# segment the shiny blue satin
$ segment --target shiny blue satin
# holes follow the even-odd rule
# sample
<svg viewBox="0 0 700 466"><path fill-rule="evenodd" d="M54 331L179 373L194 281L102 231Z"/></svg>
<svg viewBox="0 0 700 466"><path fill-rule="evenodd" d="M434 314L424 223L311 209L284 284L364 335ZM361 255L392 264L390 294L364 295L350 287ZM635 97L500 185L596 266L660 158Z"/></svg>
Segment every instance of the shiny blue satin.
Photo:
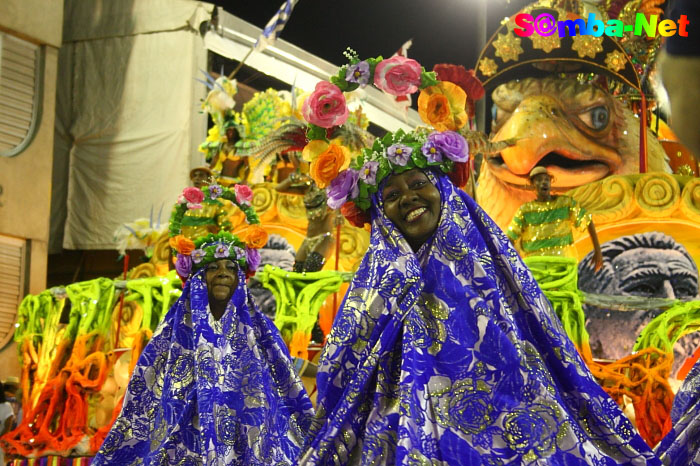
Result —
<svg viewBox="0 0 700 466"><path fill-rule="evenodd" d="M672 429L662 440L656 448L656 452L664 464L670 466L700 466L700 360L694 366L686 377L683 384L674 399L671 413Z"/></svg>
<svg viewBox="0 0 700 466"><path fill-rule="evenodd" d="M204 272L200 271L187 282L180 298L167 314L143 352L130 380L121 413L91 465L128 465L133 464L156 465L294 465L313 413L311 403L292 365L287 349L274 325L256 309L245 284L245 276L239 270L239 283L221 319L216 323L210 313Z"/></svg>
<svg viewBox="0 0 700 466"><path fill-rule="evenodd" d="M475 202L440 173L428 172L429 179L438 187L442 199L439 225L432 239L415 254L392 222L383 213L381 191L373 198L371 243L342 304L321 357L318 379L318 408L307 446L299 464L306 465L433 465L526 464L569 465L660 464L614 401L597 385L531 274L503 233Z"/></svg>

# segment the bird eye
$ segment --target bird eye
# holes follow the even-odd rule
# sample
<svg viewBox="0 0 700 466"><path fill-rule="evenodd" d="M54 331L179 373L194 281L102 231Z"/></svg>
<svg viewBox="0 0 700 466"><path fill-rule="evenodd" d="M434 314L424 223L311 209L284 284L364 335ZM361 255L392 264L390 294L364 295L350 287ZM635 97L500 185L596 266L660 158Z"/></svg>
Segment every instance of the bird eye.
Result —
<svg viewBox="0 0 700 466"><path fill-rule="evenodd" d="M603 106L598 106L584 112L579 115L580 120L589 127L594 130L599 131L604 129L608 126L609 120L609 111L607 107Z"/></svg>

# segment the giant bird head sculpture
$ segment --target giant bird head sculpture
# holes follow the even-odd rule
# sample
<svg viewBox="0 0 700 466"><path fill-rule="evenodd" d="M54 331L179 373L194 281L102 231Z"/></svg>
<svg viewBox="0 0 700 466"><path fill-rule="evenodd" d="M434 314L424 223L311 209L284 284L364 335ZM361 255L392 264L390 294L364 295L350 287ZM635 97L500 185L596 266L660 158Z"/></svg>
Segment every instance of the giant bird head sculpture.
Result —
<svg viewBox="0 0 700 466"><path fill-rule="evenodd" d="M477 199L501 227L506 227L520 204L536 198L527 175L536 166L545 166L553 176L552 191L558 193L616 174L629 174L639 172L639 120L629 108L606 91L592 84L581 84L576 79L551 77L515 80L499 85L492 94L495 109L492 129L494 142L516 139L515 144L500 151L486 156L482 165L477 192ZM669 171L664 150L649 131L648 140L648 171Z"/></svg>

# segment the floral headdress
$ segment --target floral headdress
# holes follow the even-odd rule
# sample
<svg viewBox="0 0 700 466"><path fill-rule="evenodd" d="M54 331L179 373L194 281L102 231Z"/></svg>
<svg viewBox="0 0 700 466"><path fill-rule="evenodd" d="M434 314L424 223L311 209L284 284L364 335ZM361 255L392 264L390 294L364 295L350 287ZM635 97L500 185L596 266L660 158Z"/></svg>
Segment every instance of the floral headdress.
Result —
<svg viewBox="0 0 700 466"><path fill-rule="evenodd" d="M250 188L244 185L236 185L231 189L214 184L200 188L192 187L185 188L172 212L169 226L170 244L177 256L175 266L179 275L185 279L193 272L216 260L228 258L236 262L250 275L255 272L260 262L259 249L265 246L268 236L266 231L259 226L260 221L251 203L253 194ZM222 200L227 200L236 205L245 216L245 222L249 224L245 231L245 236L241 238L225 230L192 240L182 235L182 223L184 215L188 210L201 209L204 204L224 205ZM225 222L221 228L231 227L230 223Z"/></svg>
<svg viewBox="0 0 700 466"><path fill-rule="evenodd" d="M437 65L436 70L444 80L438 80L435 72L428 72L416 61L399 55L386 59L380 57L361 60L350 48L345 54L351 63L340 68L339 72L327 82L320 82L304 103L302 113L308 123L307 134L309 141L303 151L303 158L311 163L310 174L319 187L327 188L328 204L331 208L339 209L352 224L360 226L369 221L366 212L370 206L370 196L377 191L382 180L392 173L398 173L414 168L435 167L450 175L457 186L464 186L469 175L469 143L459 131L467 124L472 103L483 96L483 88L473 73L455 65ZM396 131L374 141L372 147L363 149L361 154L351 162L348 149L330 142L327 137L334 127L344 124L348 117L348 111L343 93L371 84L383 91L394 96L409 95L421 90L418 100L418 108L421 119L437 131L421 129L412 132ZM473 94L470 99L466 91Z"/></svg>

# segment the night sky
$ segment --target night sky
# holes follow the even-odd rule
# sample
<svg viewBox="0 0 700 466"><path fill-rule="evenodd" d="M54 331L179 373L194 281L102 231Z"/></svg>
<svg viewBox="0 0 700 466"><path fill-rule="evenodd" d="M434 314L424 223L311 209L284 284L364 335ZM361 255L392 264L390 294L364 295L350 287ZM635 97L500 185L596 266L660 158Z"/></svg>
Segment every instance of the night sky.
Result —
<svg viewBox="0 0 700 466"><path fill-rule="evenodd" d="M342 54L346 47L353 47L362 58L380 55L390 57L406 40L413 39L413 45L407 55L417 60L429 71L435 63L455 63L470 68L474 67L480 51L478 36L478 4L487 4L488 23L486 36L491 37L503 16L515 13L527 2L520 0L437 0L356 0L343 2L335 0L299 0L280 38L285 40L335 64L340 65L347 61ZM262 28L280 7L282 0L239 0L235 2L216 2L228 12Z"/></svg>

